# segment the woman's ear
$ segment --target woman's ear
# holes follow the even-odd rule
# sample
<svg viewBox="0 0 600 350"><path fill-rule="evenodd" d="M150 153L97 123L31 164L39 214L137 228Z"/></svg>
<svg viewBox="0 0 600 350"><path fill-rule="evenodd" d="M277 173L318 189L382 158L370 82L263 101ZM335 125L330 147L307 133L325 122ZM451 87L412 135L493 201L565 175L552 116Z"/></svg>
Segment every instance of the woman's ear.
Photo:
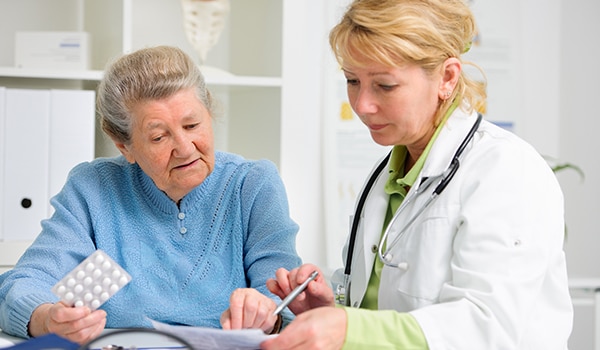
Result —
<svg viewBox="0 0 600 350"><path fill-rule="evenodd" d="M116 147L120 152L126 159L131 164L135 163L135 158L129 150L128 146L125 143L113 141Z"/></svg>
<svg viewBox="0 0 600 350"><path fill-rule="evenodd" d="M459 78L462 70L462 65L459 59L454 57L450 57L443 62L441 69L441 81L438 94L440 100L445 100L451 97L457 84Z"/></svg>

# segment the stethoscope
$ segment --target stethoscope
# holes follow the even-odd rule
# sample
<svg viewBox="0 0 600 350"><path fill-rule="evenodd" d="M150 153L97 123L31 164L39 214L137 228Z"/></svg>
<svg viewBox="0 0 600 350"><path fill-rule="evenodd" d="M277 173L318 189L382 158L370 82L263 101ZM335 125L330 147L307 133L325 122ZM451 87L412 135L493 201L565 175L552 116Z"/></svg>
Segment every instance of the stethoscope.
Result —
<svg viewBox="0 0 600 350"><path fill-rule="evenodd" d="M391 251L394 246L398 243L400 239L411 226L437 197L441 194L450 182L456 173L460 165L459 159L467 145L473 138L482 120L482 115L478 114L477 119L472 127L457 149L447 169L440 175L423 179L421 184L411 195L406 197L400 207L396 212L386 228L378 245L377 252L378 258L386 266L407 270L408 266L406 262L393 263L393 255ZM391 150L378 165L369 178L359 198L353 219L349 238L347 254L344 272L343 285L338 285L335 292L338 303L345 304L350 301L345 294L349 291L352 260L359 222L367 197L379 175L385 168L389 160L391 154ZM411 201L436 183L434 190L424 203L399 231L394 240L388 244L384 252L383 247L397 219Z"/></svg>

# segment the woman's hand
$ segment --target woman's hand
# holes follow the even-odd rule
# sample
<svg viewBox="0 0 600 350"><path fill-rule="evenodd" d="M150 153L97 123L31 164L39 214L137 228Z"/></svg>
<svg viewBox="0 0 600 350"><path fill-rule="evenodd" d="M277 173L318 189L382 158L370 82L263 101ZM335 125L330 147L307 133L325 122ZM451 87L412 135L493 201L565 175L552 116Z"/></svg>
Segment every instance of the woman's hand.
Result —
<svg viewBox="0 0 600 350"><path fill-rule="evenodd" d="M60 336L76 343L83 344L94 339L100 335L106 324L106 312L102 310L91 311L88 307L70 307L63 303L59 302L54 304L42 304L33 311L28 328L29 334L33 337L40 336L49 333L54 333Z"/></svg>
<svg viewBox="0 0 600 350"><path fill-rule="evenodd" d="M346 313L343 308L329 307L320 307L303 313L299 315L276 337L266 340L260 344L262 350L315 349L319 349L338 350L342 348L346 337L346 326L347 320Z"/></svg>
<svg viewBox="0 0 600 350"><path fill-rule="evenodd" d="M324 306L334 306L335 304L333 292L320 270L315 265L309 264L305 264L290 271L280 267L276 272L276 279L269 279L266 284L269 290L283 299L297 286L303 283L315 270L319 273L315 280L311 281L307 286L307 288L292 301L288 307L296 315L311 309Z"/></svg>
<svg viewBox="0 0 600 350"><path fill-rule="evenodd" d="M271 333L279 316L273 315L276 307L275 302L255 289L251 288L241 288L235 290L230 297L230 307L222 313L220 321L223 329L233 329L256 328L261 329L266 333Z"/></svg>

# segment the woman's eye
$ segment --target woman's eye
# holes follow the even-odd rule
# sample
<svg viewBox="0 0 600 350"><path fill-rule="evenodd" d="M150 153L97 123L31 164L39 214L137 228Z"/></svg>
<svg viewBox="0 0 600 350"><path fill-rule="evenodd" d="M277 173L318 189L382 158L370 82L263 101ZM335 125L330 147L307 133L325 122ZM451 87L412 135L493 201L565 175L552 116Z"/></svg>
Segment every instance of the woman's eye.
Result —
<svg viewBox="0 0 600 350"><path fill-rule="evenodd" d="M356 85L358 84L358 80L356 79L347 79L347 84L350 85Z"/></svg>
<svg viewBox="0 0 600 350"><path fill-rule="evenodd" d="M199 124L200 123L196 123L188 125L187 124L184 128L186 129L189 130L196 128Z"/></svg>
<svg viewBox="0 0 600 350"><path fill-rule="evenodd" d="M389 85L383 84L379 84L379 88L385 91L389 91L393 90L396 86L397 85Z"/></svg>
<svg viewBox="0 0 600 350"><path fill-rule="evenodd" d="M150 138L151 142L159 142L164 139L165 135L164 133L160 133L160 134L149 135L149 140Z"/></svg>

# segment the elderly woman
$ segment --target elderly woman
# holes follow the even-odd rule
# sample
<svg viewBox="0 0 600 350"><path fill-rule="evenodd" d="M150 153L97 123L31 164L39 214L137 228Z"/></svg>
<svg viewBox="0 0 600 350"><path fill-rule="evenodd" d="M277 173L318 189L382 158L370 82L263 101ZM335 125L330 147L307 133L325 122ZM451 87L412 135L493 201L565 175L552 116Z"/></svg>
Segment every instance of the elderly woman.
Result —
<svg viewBox="0 0 600 350"><path fill-rule="evenodd" d="M251 161L237 155L215 151L212 126L213 102L200 71L191 59L179 49L171 47L156 47L141 50L122 56L109 67L98 89L97 105L103 130L112 140L122 155L112 158L100 158L77 166L72 170L62 191L51 200L55 212L51 218L42 222L42 232L13 269L0 276L0 327L4 332L21 337L34 337L53 332L76 342L83 343L98 336L104 328L151 327L150 320L195 326L218 327L221 313L228 308L230 295L237 288L254 288L277 301L264 284L278 267L293 268L302 263L295 250L295 237L299 226L290 218L285 190L275 165L267 160ZM85 307L70 307L59 301L50 288L96 249L102 249L132 276L132 281L95 311ZM264 331L274 330L271 323Z"/></svg>

